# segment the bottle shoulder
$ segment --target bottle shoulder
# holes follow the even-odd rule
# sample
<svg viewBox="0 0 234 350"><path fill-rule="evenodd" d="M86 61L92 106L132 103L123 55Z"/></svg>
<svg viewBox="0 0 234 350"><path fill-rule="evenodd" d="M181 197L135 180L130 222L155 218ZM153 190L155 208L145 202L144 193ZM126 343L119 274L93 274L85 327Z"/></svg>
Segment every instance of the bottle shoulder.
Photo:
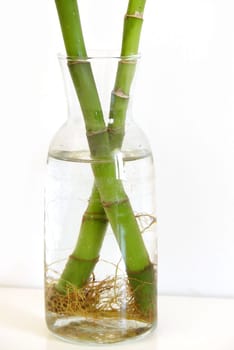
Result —
<svg viewBox="0 0 234 350"><path fill-rule="evenodd" d="M74 120L68 120L59 128L53 137L50 143L49 150L49 155L62 154L67 154L77 152L80 154L86 155L85 157L91 158L89 150L89 147L84 124L82 122ZM126 157L143 156L147 154L151 154L151 150L150 145L146 136L144 132L135 122L131 121L131 123L126 123L125 131L123 141L120 149L112 149L113 152L122 152Z"/></svg>
<svg viewBox="0 0 234 350"><path fill-rule="evenodd" d="M61 126L55 133L50 143L49 148L49 153L53 153L55 151L71 151L77 149L88 149L88 144L84 127L81 122L72 120L69 120L64 123Z"/></svg>

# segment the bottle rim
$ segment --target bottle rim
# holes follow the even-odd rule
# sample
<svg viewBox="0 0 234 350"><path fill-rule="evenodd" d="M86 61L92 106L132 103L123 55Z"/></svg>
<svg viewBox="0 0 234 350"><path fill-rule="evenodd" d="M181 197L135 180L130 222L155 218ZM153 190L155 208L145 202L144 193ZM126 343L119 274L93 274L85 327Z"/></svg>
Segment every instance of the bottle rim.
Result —
<svg viewBox="0 0 234 350"><path fill-rule="evenodd" d="M88 55L84 57L80 56L67 56L66 54L62 53L58 53L58 59L62 61L71 62L76 63L74 62L81 63L88 62L96 60L109 60L128 61L137 61L141 58L141 54L140 53L131 55L122 56L118 56L118 55L100 52L98 51L97 53L95 50L95 54Z"/></svg>

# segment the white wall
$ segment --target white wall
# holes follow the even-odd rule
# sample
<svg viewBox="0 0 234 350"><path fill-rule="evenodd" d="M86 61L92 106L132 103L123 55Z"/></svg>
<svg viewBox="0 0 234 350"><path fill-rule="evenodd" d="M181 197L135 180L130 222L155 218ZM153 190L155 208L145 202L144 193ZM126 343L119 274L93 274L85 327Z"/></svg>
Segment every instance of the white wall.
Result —
<svg viewBox="0 0 234 350"><path fill-rule="evenodd" d="M159 288L162 293L177 294L234 296L233 270L234 266L234 125L233 121L234 45L233 0L148 0L142 37L141 51L143 55L141 70L138 79L134 108L137 119L149 136L155 157L157 169L157 188L159 247ZM2 4L0 14L0 48L1 54L0 77L0 113L1 117L0 138L1 159L0 186L0 238L0 285L43 286L43 187L47 147L54 132L64 120L66 111L59 68L56 57L57 52L63 48L53 1L13 0ZM120 30L127 0L80 0L88 47L117 48L120 43ZM106 17L99 21L99 15L103 15L103 3L107 6ZM140 85L144 85L144 96L140 97Z"/></svg>

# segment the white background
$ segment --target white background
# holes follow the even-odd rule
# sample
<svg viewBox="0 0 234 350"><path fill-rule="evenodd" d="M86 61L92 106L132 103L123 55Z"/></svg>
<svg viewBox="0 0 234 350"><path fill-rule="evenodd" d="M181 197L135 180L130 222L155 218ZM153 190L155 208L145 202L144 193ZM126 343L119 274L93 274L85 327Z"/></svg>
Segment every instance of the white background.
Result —
<svg viewBox="0 0 234 350"><path fill-rule="evenodd" d="M159 247L159 293L172 294L218 296L234 296L234 125L233 120L234 90L234 5L233 0L148 0L145 12L145 20L142 35L141 50L143 57L138 82L144 89L137 89L134 108L137 121L149 136L156 162ZM46 169L47 150L51 137L66 117L66 111L61 78L56 56L63 48L55 7L53 0L12 0L1 4L0 19L0 114L1 118L0 137L1 166L0 177L0 286L34 286L39 287L43 285L43 191ZM122 21L128 0L80 0L84 29L88 47L118 49L120 44Z"/></svg>

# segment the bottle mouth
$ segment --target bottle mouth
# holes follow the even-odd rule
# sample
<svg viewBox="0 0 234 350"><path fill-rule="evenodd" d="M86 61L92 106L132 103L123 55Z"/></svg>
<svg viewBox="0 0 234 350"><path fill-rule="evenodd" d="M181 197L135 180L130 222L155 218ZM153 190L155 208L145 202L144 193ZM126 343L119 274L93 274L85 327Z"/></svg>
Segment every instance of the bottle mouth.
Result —
<svg viewBox="0 0 234 350"><path fill-rule="evenodd" d="M132 55L122 56L117 55L115 52L103 51L97 50L99 51L91 51L90 54L84 57L82 56L66 56L68 55L62 53L58 53L58 59L62 61L73 62L73 63L78 62L76 63L83 62L88 62L96 60L109 60L128 61L138 61L141 57L140 53Z"/></svg>

